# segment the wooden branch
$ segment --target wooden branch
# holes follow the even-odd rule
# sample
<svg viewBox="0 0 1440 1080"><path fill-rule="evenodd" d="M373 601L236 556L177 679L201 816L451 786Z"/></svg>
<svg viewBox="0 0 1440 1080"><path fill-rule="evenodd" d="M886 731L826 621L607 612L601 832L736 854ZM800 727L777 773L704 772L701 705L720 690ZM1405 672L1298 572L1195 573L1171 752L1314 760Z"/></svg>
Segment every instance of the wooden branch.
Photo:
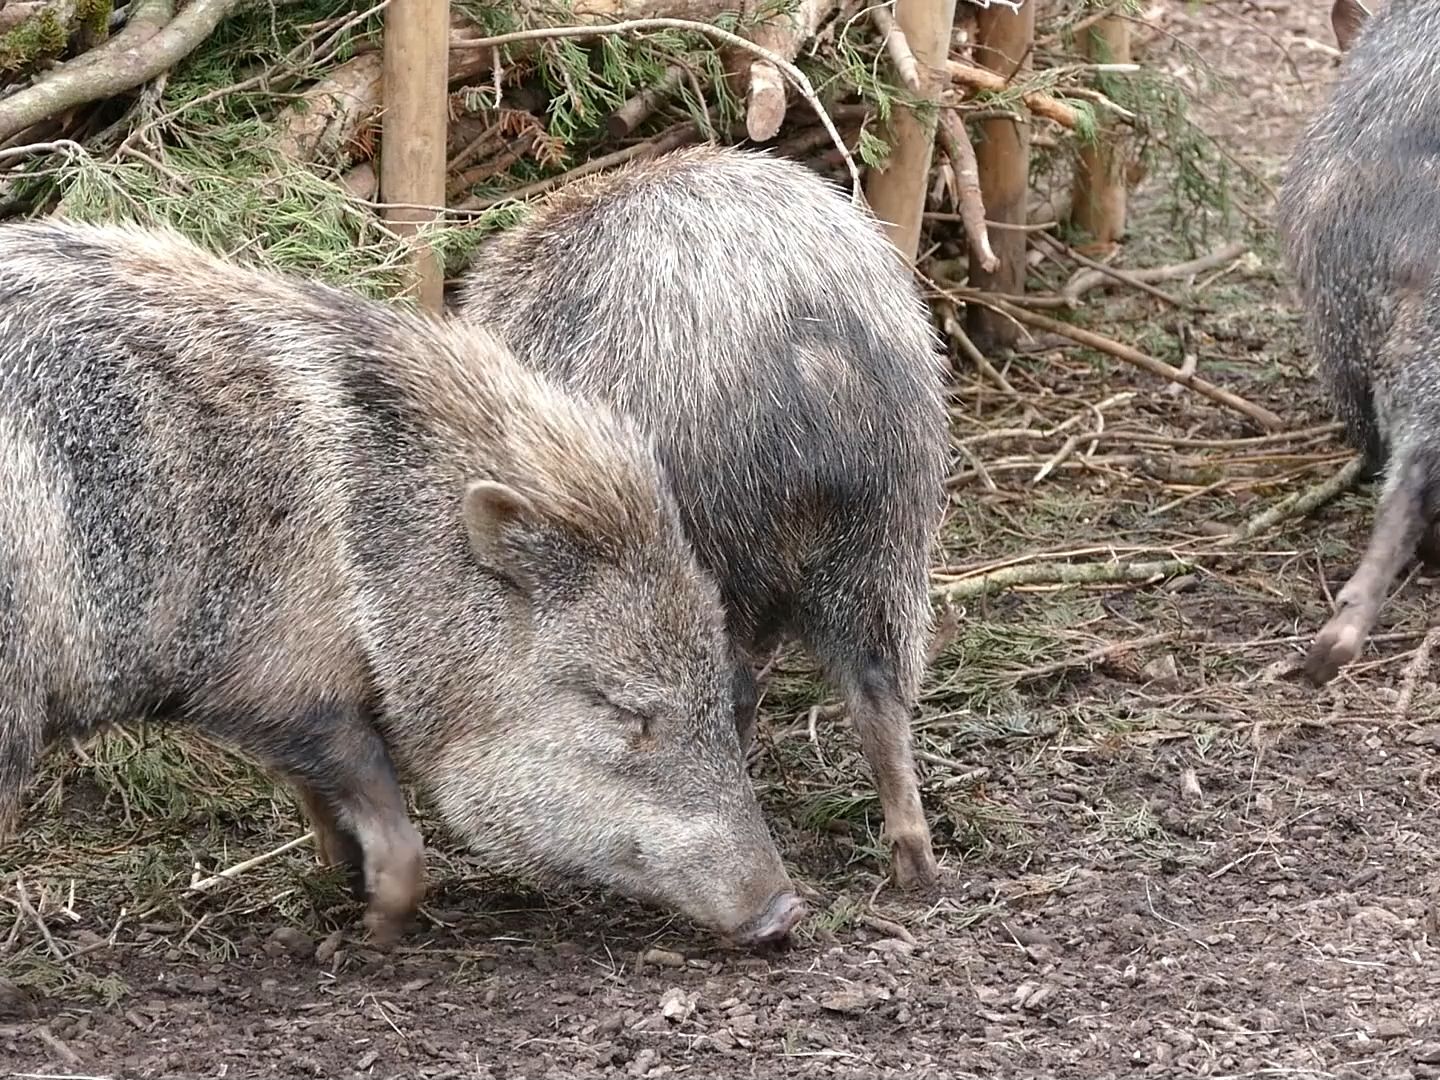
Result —
<svg viewBox="0 0 1440 1080"><path fill-rule="evenodd" d="M72 34L76 31L78 0L48 0L48 2L24 2L6 5L0 13L0 73L12 77L33 72L56 60L66 51ZM87 48L94 44L81 41L81 48Z"/></svg>
<svg viewBox="0 0 1440 1080"><path fill-rule="evenodd" d="M1101 263L1083 254L1044 231L1033 230L1034 235L1053 250L1094 272L1147 293L1174 307L1187 310L1193 309L1194 305L1175 297L1127 271Z"/></svg>
<svg viewBox="0 0 1440 1080"><path fill-rule="evenodd" d="M1285 421L1269 410L1194 375L1185 373L1174 367L1128 346L1097 334L1038 314L990 295L973 293L976 302L989 306L1020 323L1051 333L1066 337L1088 347L1105 353L1166 380L1180 384L1213 401L1250 418L1266 430L1275 431L1285 428Z"/></svg>
<svg viewBox="0 0 1440 1080"><path fill-rule="evenodd" d="M629 135L655 111L679 86L686 74L685 66L677 63L669 65L660 80L637 93L621 105L606 121L606 130L612 138L623 138Z"/></svg>
<svg viewBox="0 0 1440 1080"><path fill-rule="evenodd" d="M863 197L859 168L806 75L792 63L772 51L712 24L680 18L658 17L654 18L636 18L614 23L537 28L467 41L464 47L493 49L516 43L544 40L631 34L660 29L679 30L700 34L723 44L752 53L768 61L796 87L825 127L845 163L852 181L852 201L859 203Z"/></svg>
<svg viewBox="0 0 1440 1080"><path fill-rule="evenodd" d="M1026 224L1029 183L1029 125L1004 117L984 121L979 125L981 135L976 153L980 187L988 221L1002 226ZM992 6L977 13L975 55L983 66L991 69L1008 82L1022 72L1032 52L1036 0L1031 0L1017 12ZM970 284L980 289L1020 296L1024 291L1026 275L1026 234L1021 230L998 228L991 240L999 262L992 267L973 253L968 273ZM985 349L1013 344L1017 332L1012 322L994 317L993 313L978 305L967 312L968 328L978 347Z"/></svg>
<svg viewBox="0 0 1440 1080"><path fill-rule="evenodd" d="M280 111L276 119L274 145L284 155L300 163L337 157L365 125L379 114L383 100L383 57L381 51L373 50L360 53L332 69L328 76L310 87L299 99ZM447 68L450 83L489 71L491 55L465 47L473 39L453 32L450 36Z"/></svg>
<svg viewBox="0 0 1440 1080"><path fill-rule="evenodd" d="M1183 558L1145 562L1031 563L1018 565L933 587L930 592L932 598L951 600L975 598L1005 589L1029 585L1071 585L1121 583L1147 583L1178 575L1191 568L1193 564Z"/></svg>
<svg viewBox="0 0 1440 1080"><path fill-rule="evenodd" d="M35 124L85 104L127 92L173 67L202 43L222 21L240 6L241 0L191 0L179 14L170 19L170 0L136 0L137 10L120 33L72 63L51 72L31 86L0 101L0 140L6 140Z"/></svg>
<svg viewBox="0 0 1440 1080"><path fill-rule="evenodd" d="M363 124L377 113L382 96L383 57L381 53L371 52L355 56L334 68L326 77L307 89L299 99L280 111L276 118L274 146L285 156L300 163L337 157Z"/></svg>
<svg viewBox="0 0 1440 1080"><path fill-rule="evenodd" d="M384 213L392 231L403 237L417 238L422 224L434 222L441 211L417 209L421 207L443 207L445 202L449 18L447 0L391 0L385 15L383 62L383 95L386 105L383 121L380 172L381 197L387 205ZM432 248L417 239L412 248L413 290L421 306L439 314L443 303L443 268Z"/></svg>
<svg viewBox="0 0 1440 1080"><path fill-rule="evenodd" d="M958 61L950 60L946 67L951 80L973 89L1001 93L1009 87L1008 80L996 72ZM1069 129L1075 129L1078 119L1074 108L1051 96L1040 92L1030 92L1021 95L1021 100L1032 113L1054 121Z"/></svg>
<svg viewBox="0 0 1440 1080"><path fill-rule="evenodd" d="M986 268L992 271L998 266L998 259L992 250L985 222L985 207L981 196L978 170L973 147L960 117L951 109L940 114L938 132L954 177L959 213L971 250ZM887 51L903 84L918 97L924 97L925 90L919 66L903 33L896 24L888 9L878 7L870 9L872 20L884 38Z"/></svg>
<svg viewBox="0 0 1440 1080"><path fill-rule="evenodd" d="M1123 143L1114 135L1114 119L1101 118L1095 141L1081 144L1072 186L1070 223L1098 249L1113 249L1125 232L1128 190L1126 184ZM1128 17L1110 17L1086 31L1083 40L1087 57L1099 62L1127 62L1130 56L1130 25Z"/></svg>
<svg viewBox="0 0 1440 1080"><path fill-rule="evenodd" d="M749 138L755 141L767 141L777 134L784 121L786 109L786 83L781 73L771 61L762 58L752 61L749 66L746 124ZM802 44L816 33L819 25L835 6L835 0L800 0L794 12L781 14L756 26L749 34L751 42L789 61L796 56Z"/></svg>
<svg viewBox="0 0 1440 1080"><path fill-rule="evenodd" d="M1182 263L1164 267L1123 271L1128 283L1135 282L1151 283L1166 280L1189 278L1203 271L1220 267L1242 255L1248 246L1240 242L1226 245L1207 255ZM1076 305L1085 293L1114 280L1114 273L1091 270L1077 274L1060 290L1059 295L1071 306Z"/></svg>
<svg viewBox="0 0 1440 1080"><path fill-rule="evenodd" d="M920 115L910 108L896 107L889 129L893 137L892 152L884 170L872 170L867 195L876 217L884 223L890 239L907 263L913 264L917 255L934 145L936 116ZM916 81L916 97L938 104L941 96L937 72L944 70L954 22L955 0L895 0L895 16L891 24L899 27L914 61L910 74Z"/></svg>

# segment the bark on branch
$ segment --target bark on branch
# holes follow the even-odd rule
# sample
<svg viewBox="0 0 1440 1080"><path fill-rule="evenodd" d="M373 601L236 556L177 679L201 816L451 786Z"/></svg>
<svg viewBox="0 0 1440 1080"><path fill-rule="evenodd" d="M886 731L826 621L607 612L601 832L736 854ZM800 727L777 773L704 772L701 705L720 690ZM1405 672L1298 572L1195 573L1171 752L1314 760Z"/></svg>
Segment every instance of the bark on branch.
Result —
<svg viewBox="0 0 1440 1080"><path fill-rule="evenodd" d="M1009 88L1010 82L997 72L952 60L947 64L949 77L952 81L973 89L994 92L1002 92ZM1077 115L1074 108L1055 98L1040 92L1030 92L1021 95L1021 100L1032 113L1052 120L1072 130L1077 124Z"/></svg>
<svg viewBox="0 0 1440 1080"><path fill-rule="evenodd" d="M58 68L31 86L0 101L0 141L7 140L35 124L91 102L125 93L165 72L197 48L229 14L239 7L241 0L192 0L180 14L172 16L174 8L170 0L136 0L138 10L118 35L65 66Z"/></svg>
<svg viewBox="0 0 1440 1080"><path fill-rule="evenodd" d="M954 110L941 109L937 132L950 164L960 216L972 251L983 267L992 272L1000 262L990 246L975 154L962 120ZM885 40L887 51L903 83L917 97L925 97L926 89L919 66L907 41L888 9L878 7L871 10L872 19Z"/></svg>

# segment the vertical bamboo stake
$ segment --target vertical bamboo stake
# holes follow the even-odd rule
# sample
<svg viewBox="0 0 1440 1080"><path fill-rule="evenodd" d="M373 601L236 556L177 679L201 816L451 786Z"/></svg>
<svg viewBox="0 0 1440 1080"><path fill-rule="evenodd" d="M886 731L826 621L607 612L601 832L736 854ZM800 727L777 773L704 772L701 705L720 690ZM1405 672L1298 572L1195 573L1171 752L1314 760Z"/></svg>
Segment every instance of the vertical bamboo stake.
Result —
<svg viewBox="0 0 1440 1080"><path fill-rule="evenodd" d="M448 122L448 63L449 7L447 0L391 0L385 15L383 46L383 102L380 187L383 201L394 205L384 211L392 230L402 236L415 236L420 224L438 219L438 209L445 204L445 157ZM428 245L416 244L412 281L406 292L416 295L422 306L440 313L443 300L443 272L437 257Z"/></svg>
<svg viewBox="0 0 1440 1080"><path fill-rule="evenodd" d="M1113 138L1113 124L1105 124L1105 115L1101 113L1096 142L1082 146L1072 189L1071 224L1102 250L1111 246L1124 234L1127 208L1127 191L1124 172L1125 161L1121 145ZM1125 18L1107 17L1086 31L1082 45L1085 55L1095 63L1128 63L1130 59L1130 22Z"/></svg>
<svg viewBox="0 0 1440 1080"><path fill-rule="evenodd" d="M1026 224L1029 157L1029 134L1026 126L1004 118L983 121L975 147L982 199L988 222L1019 225ZM1028 63L1034 34L1034 6L1037 0L1025 0L1017 12L999 5L978 11L974 58L980 66L996 71L1009 81ZM1001 228L990 231L991 244L1000 266L987 273L972 253L968 282L976 288L1017 295L1024 291L1026 236L1023 230ZM1013 322L979 304L968 307L967 321L973 337L987 345L1010 345L1017 339L1020 330Z"/></svg>
<svg viewBox="0 0 1440 1080"><path fill-rule="evenodd" d="M890 127L893 143L887 169L872 172L866 185L866 200L883 223L892 242L908 262L913 262L917 254L935 136L936 116L923 122L911 109L895 107ZM912 51L925 84L925 97L938 103L950 45L956 0L894 0L895 18Z"/></svg>

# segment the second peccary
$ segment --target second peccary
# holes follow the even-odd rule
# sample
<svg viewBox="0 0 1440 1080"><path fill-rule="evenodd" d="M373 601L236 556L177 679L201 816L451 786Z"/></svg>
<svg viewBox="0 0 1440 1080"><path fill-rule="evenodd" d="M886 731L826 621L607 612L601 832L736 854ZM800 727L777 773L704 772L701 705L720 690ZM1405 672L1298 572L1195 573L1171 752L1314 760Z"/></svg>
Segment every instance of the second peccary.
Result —
<svg viewBox="0 0 1440 1080"><path fill-rule="evenodd" d="M1306 672L1315 683L1326 682L1363 650L1394 577L1417 550L1430 561L1440 552L1435 522L1440 510L1440 80L1440 0L1396 0L1370 20L1356 0L1337 0L1331 20L1341 47L1349 49L1330 100L1308 127L1292 157L1279 202L1278 219L1289 263L1295 275L1320 373L1350 440L1385 477L1370 543L1355 573L1336 596L1337 611L1316 637L1306 659Z"/></svg>
<svg viewBox="0 0 1440 1080"><path fill-rule="evenodd" d="M462 289L460 315L498 330L522 359L635 417L654 433L691 539L720 584L736 651L747 656L735 689L737 723L747 744L753 732L758 689L751 669L785 638L798 638L818 659L827 677L842 692L878 786L897 884L911 887L932 882L938 869L918 788L910 729L929 629L928 554L942 515L948 440L940 353L925 308L903 263L874 222L809 169L764 154L705 146L573 182L541 205L528 220L484 244Z"/></svg>
<svg viewBox="0 0 1440 1080"><path fill-rule="evenodd" d="M188 723L251 754L297 785L326 857L359 873L376 935L393 938L424 893L421 839L408 819L396 774L416 780L450 829L498 867L542 876L575 875L675 909L748 943L786 934L802 911L753 796L729 708L730 667L718 593L694 558L648 439L602 407L582 405L518 363L486 332L217 260L170 232L49 222L0 226L0 719L0 823L12 818L46 744L131 717Z"/></svg>

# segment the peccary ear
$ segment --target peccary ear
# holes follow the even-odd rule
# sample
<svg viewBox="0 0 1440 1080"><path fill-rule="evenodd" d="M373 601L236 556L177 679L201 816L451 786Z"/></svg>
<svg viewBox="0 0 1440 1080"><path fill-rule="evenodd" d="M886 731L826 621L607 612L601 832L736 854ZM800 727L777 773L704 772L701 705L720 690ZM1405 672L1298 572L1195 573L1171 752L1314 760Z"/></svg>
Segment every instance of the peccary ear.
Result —
<svg viewBox="0 0 1440 1080"><path fill-rule="evenodd" d="M1332 28L1342 53L1348 51L1351 44L1359 33L1365 21L1371 14L1361 0L1335 0L1332 6L1331 16Z"/></svg>
<svg viewBox="0 0 1440 1080"><path fill-rule="evenodd" d="M531 501L512 487L493 481L475 481L467 487L463 497L462 512L472 552L482 564L504 574L522 587L528 584L528 576L519 564L518 533L536 528L539 516Z"/></svg>

